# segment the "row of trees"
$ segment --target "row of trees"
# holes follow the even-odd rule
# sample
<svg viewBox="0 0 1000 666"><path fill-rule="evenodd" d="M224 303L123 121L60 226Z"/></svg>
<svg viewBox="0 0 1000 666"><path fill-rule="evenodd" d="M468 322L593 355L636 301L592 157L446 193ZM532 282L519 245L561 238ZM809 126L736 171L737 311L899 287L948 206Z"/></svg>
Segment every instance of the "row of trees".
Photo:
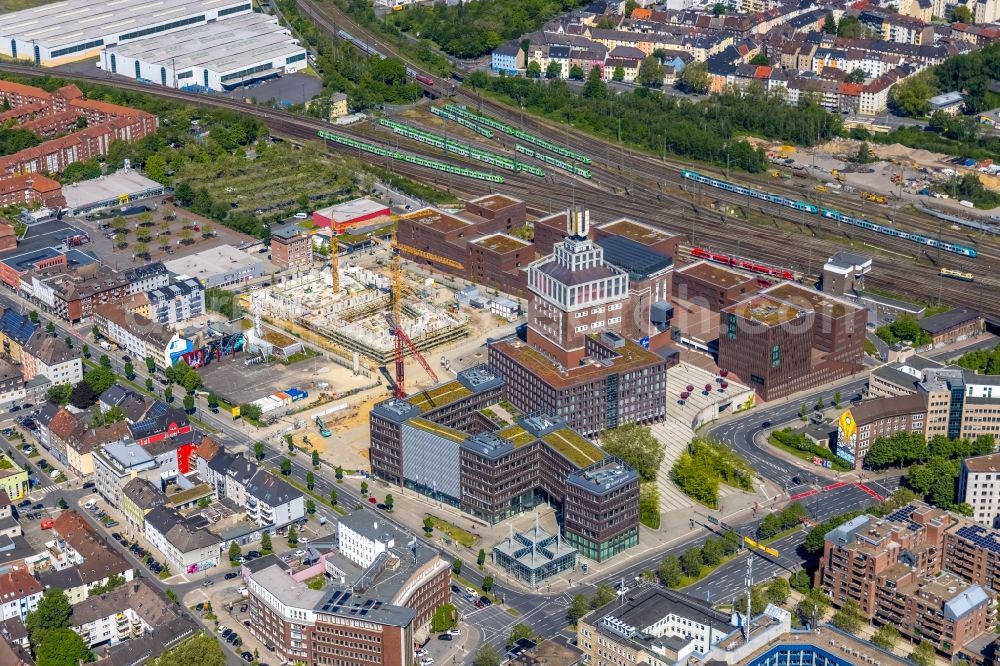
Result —
<svg viewBox="0 0 1000 666"><path fill-rule="evenodd" d="M794 527L798 527L807 516L807 512L805 508L801 503L796 502L789 505L779 512L775 513L770 513L762 520L757 529L756 534L759 539L768 539Z"/></svg>
<svg viewBox="0 0 1000 666"><path fill-rule="evenodd" d="M588 76L582 91L578 95L562 80L539 81L518 77L489 77L480 72L470 75L465 83L475 88L486 90L512 105L518 105L560 122L567 122L578 128L657 154L665 152L754 172L762 172L768 167L767 154L740 137L748 134L803 145L814 145L839 134L842 126L840 118L827 113L812 98L804 97L798 106L788 106L779 95L765 91L761 86L752 86L744 93L726 92L698 102L644 89L611 96L596 67Z"/></svg>
<svg viewBox="0 0 1000 666"><path fill-rule="evenodd" d="M1000 345L998 345L990 350L986 350L980 349L965 353L954 362L961 367L972 370L982 374L988 374L993 375L1000 374Z"/></svg>
<svg viewBox="0 0 1000 666"><path fill-rule="evenodd" d="M707 540L699 547L691 547L684 551L680 556L668 555L661 562L657 570L657 574L665 586L672 588L677 588L683 585L686 577L695 579L701 576L704 566L715 566L721 563L723 559L731 556L739 551L741 540L739 535L731 531L726 531L721 538L711 538Z"/></svg>
<svg viewBox="0 0 1000 666"><path fill-rule="evenodd" d="M441 47L446 53L461 58L474 58L490 52L505 41L533 32L549 19L558 14L571 10L585 3L580 0L482 0L474 3L412 5L403 11L393 13L389 18L390 22L401 30L430 39ZM522 42L522 48L527 49L527 45Z"/></svg>
<svg viewBox="0 0 1000 666"><path fill-rule="evenodd" d="M617 595L613 588L606 584L600 586L595 590L594 594L589 597L581 593L574 596L567 611L567 618L574 624L586 614L609 603L615 599Z"/></svg>
<svg viewBox="0 0 1000 666"><path fill-rule="evenodd" d="M607 452L620 458L638 472L640 479L640 499L639 506L641 523L653 529L658 529L660 525L659 492L656 483L656 479L665 454L665 446L655 438L648 427L635 424L628 424L602 432L600 439L602 448Z"/></svg>
<svg viewBox="0 0 1000 666"><path fill-rule="evenodd" d="M740 490L752 491L755 474L753 468L743 459L730 449L717 442L699 436L691 442L687 451L682 454L675 463L671 471L671 478L686 494L701 503L712 508L717 508L719 484L723 483Z"/></svg>

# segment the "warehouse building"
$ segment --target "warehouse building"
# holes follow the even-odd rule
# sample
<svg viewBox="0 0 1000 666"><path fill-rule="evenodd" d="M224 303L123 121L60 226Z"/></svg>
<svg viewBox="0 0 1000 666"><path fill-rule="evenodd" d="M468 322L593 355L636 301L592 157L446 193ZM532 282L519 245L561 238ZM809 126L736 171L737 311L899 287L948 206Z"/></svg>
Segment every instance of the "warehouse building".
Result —
<svg viewBox="0 0 1000 666"><path fill-rule="evenodd" d="M222 22L211 22L186 29L180 34L160 35L139 41L106 48L101 54L99 67L110 72L175 88L193 88L226 91L285 73L294 73L306 67L306 51L285 27L279 26L277 18L252 12L230 18Z"/></svg>
<svg viewBox="0 0 1000 666"><path fill-rule="evenodd" d="M176 3L165 3L148 0L67 0L16 12L0 15L0 54L50 67L98 56L100 49L212 22L253 11L250 0L188 0Z"/></svg>

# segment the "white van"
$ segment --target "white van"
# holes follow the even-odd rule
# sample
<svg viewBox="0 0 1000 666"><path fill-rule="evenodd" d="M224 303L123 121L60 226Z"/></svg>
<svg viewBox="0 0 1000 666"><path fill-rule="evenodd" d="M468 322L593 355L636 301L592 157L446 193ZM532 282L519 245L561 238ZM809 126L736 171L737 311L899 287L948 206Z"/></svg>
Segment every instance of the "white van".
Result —
<svg viewBox="0 0 1000 666"><path fill-rule="evenodd" d="M49 474L50 478L54 480L59 477L62 472L61 471L57 469L52 469Z"/></svg>
<svg viewBox="0 0 1000 666"><path fill-rule="evenodd" d="M96 507L96 500L90 499L92 500L88 500L84 505L84 509L91 510Z"/></svg>
<svg viewBox="0 0 1000 666"><path fill-rule="evenodd" d="M308 218L309 217L307 213L299 212L294 215L294 218L297 219L303 220Z"/></svg>

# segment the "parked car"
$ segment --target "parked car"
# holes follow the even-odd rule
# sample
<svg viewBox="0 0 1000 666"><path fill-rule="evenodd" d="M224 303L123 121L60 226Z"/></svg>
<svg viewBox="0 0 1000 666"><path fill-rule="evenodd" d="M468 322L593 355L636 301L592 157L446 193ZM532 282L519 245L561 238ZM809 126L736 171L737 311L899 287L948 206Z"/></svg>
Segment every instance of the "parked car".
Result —
<svg viewBox="0 0 1000 666"><path fill-rule="evenodd" d="M25 403L20 407L23 409L28 410L26 409L30 409L34 406L33 403Z"/></svg>
<svg viewBox="0 0 1000 666"><path fill-rule="evenodd" d="M32 502L29 500L24 500L17 504L18 509L19 508L25 508L31 506Z"/></svg>
<svg viewBox="0 0 1000 666"><path fill-rule="evenodd" d="M241 656L245 662L252 662L254 658L252 653L250 652L243 652Z"/></svg>
<svg viewBox="0 0 1000 666"><path fill-rule="evenodd" d="M225 630L220 633L220 636L224 639L228 639L233 633L232 629L226 628L225 629Z"/></svg>
<svg viewBox="0 0 1000 666"><path fill-rule="evenodd" d="M43 509L44 507L45 506L41 503L36 503L32 508L36 510Z"/></svg>
<svg viewBox="0 0 1000 666"><path fill-rule="evenodd" d="M485 595L480 597L480 601L484 606L488 606L492 605L492 601Z"/></svg>
<svg viewBox="0 0 1000 666"><path fill-rule="evenodd" d="M87 489L91 489L95 487L95 483L90 481L87 482L82 485L82 488Z"/></svg>
<svg viewBox="0 0 1000 666"><path fill-rule="evenodd" d="M263 555L260 551L252 550L248 552L246 556L252 558L259 558Z"/></svg>
<svg viewBox="0 0 1000 666"><path fill-rule="evenodd" d="M224 577L225 580L231 580L238 577L239 575L240 574L233 572L229 572L231 573L226 573Z"/></svg>
<svg viewBox="0 0 1000 666"><path fill-rule="evenodd" d="M461 632L459 628L454 628L449 630L448 629L448 634L452 636L461 636Z"/></svg>
<svg viewBox="0 0 1000 666"><path fill-rule="evenodd" d="M444 641L451 641L453 637L449 634L448 633L444 633L440 635L439 634L438 639Z"/></svg>

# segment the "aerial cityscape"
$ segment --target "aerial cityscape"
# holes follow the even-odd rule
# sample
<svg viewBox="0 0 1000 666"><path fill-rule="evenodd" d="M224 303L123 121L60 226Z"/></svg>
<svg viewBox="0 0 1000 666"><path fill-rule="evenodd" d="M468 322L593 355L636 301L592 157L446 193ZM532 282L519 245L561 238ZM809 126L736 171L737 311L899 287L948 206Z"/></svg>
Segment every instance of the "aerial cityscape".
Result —
<svg viewBox="0 0 1000 666"><path fill-rule="evenodd" d="M1000 0L189 0L0 0L0 666L576 666L1000 666Z"/></svg>

